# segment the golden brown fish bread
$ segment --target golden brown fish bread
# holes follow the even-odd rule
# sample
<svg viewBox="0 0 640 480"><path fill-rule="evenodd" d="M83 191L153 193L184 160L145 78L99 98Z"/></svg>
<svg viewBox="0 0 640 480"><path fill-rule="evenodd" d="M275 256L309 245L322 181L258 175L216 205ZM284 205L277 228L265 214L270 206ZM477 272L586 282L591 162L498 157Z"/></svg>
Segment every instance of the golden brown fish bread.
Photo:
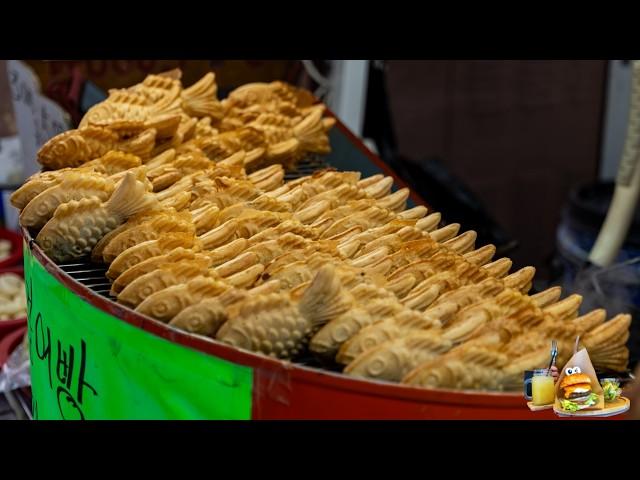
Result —
<svg viewBox="0 0 640 480"><path fill-rule="evenodd" d="M263 133L253 128L246 126L231 131L223 132L215 135L196 138L193 141L193 145L203 151L207 157L214 161L219 161L226 158L240 151L246 152L245 162L245 166L260 158L265 154L267 145L265 138Z"/></svg>
<svg viewBox="0 0 640 480"><path fill-rule="evenodd" d="M377 200L377 206L381 208L387 209L398 213L405 210L406 206L406 202L408 198L410 193L408 188L402 188L393 193L387 195Z"/></svg>
<svg viewBox="0 0 640 480"><path fill-rule="evenodd" d="M261 210L266 210L274 212L286 212L291 213L293 209L292 205L288 203L269 196L265 193L256 198L245 203L246 207L250 209Z"/></svg>
<svg viewBox="0 0 640 480"><path fill-rule="evenodd" d="M445 287L443 283L448 280L457 282L458 286L471 283L478 283L489 276L484 271L467 261L463 257L450 252L441 251L428 258L421 259L399 268L387 276L388 283L386 287L395 293L399 298L403 298L415 288L412 293L420 292L432 287L436 289L434 300L442 292ZM436 274L442 274L438 278ZM408 277L411 281L407 281Z"/></svg>
<svg viewBox="0 0 640 480"><path fill-rule="evenodd" d="M475 246L475 242L477 238L477 232L470 230L456 236L446 241L442 242L442 246L458 253L463 254L468 253L474 250Z"/></svg>
<svg viewBox="0 0 640 480"><path fill-rule="evenodd" d="M315 273L314 269L308 265L306 261L296 261L282 266L269 272L262 276L262 281L278 281L282 290L286 290L291 289L301 284L309 281L314 277Z"/></svg>
<svg viewBox="0 0 640 480"><path fill-rule="evenodd" d="M364 192L370 197L376 199L380 199L390 194L393 183L393 178L389 177L385 177L363 188Z"/></svg>
<svg viewBox="0 0 640 480"><path fill-rule="evenodd" d="M325 187L316 183L308 182L286 190L278 188L270 192L266 192L266 194L284 202L291 204L294 211L298 210L304 202L310 198L319 194L320 193L325 191ZM287 186L286 183L283 187Z"/></svg>
<svg viewBox="0 0 640 480"><path fill-rule="evenodd" d="M388 237L391 235L395 235L407 244L399 247L400 250L410 250L411 240L423 240L436 247L437 243L432 240L422 232L412 227L413 221L404 221L395 219L380 227L373 228L366 230L362 229L352 235L335 237L333 238L340 242L340 247L350 251L349 258L356 258L379 248L381 244L375 244L371 247L367 246L381 238L386 238L382 241L388 246L388 240L396 237Z"/></svg>
<svg viewBox="0 0 640 480"><path fill-rule="evenodd" d="M509 360L507 356L492 349L473 347L459 351L450 351L449 353L423 363L409 372L401 381L405 384L429 388L462 389L479 389L502 390L505 379L503 369L507 364Z"/></svg>
<svg viewBox="0 0 640 480"><path fill-rule="evenodd" d="M257 282L264 270L264 266L260 264L255 264L245 270L233 274L229 276L224 278L225 281L234 287L239 288L250 288L254 286Z"/></svg>
<svg viewBox="0 0 640 480"><path fill-rule="evenodd" d="M577 318L579 308L582 302L582 296L577 294L572 294L564 299L554 302L545 304L542 308L544 312L548 313L559 319L564 320L574 319ZM538 306L540 301L535 301ZM533 300L535 297L529 297Z"/></svg>
<svg viewBox="0 0 640 480"><path fill-rule="evenodd" d="M326 360L332 360L340 345L347 340L359 329L374 322L368 312L361 306L356 306L341 315L337 318L331 320L318 331L311 339L309 343L309 350L317 356ZM349 329L350 323L355 328Z"/></svg>
<svg viewBox="0 0 640 480"><path fill-rule="evenodd" d="M250 107L257 104L262 105L273 103L288 102L298 108L310 107L315 101L314 97L307 91L279 81L275 81L270 83L261 83L259 82L246 84L237 88L230 93L224 103L224 108L229 109L235 107Z"/></svg>
<svg viewBox="0 0 640 480"><path fill-rule="evenodd" d="M160 201L164 201L168 199L184 192L188 192L194 190L194 182L197 174L188 174L171 185L170 187L156 193L156 198Z"/></svg>
<svg viewBox="0 0 640 480"><path fill-rule="evenodd" d="M203 206L198 209L191 211L193 217L193 221L197 235L201 235L214 228L215 228L220 212L220 209L215 205L211 203Z"/></svg>
<svg viewBox="0 0 640 480"><path fill-rule="evenodd" d="M329 218L333 223L357 212L362 212L372 207L377 206L375 200L366 198L362 199L348 201L340 206L331 209L317 217L316 222L320 223ZM320 203L327 202L327 200L321 200ZM314 203L309 206L317 205Z"/></svg>
<svg viewBox="0 0 640 480"><path fill-rule="evenodd" d="M428 208L421 205L416 206L410 209L403 210L398 212L397 217L398 220L414 220L416 221L425 217L429 212Z"/></svg>
<svg viewBox="0 0 640 480"><path fill-rule="evenodd" d="M387 381L399 382L408 373L424 362L435 359L441 354L447 351L452 347L452 343L442 339L438 332L426 331L414 332L411 336L387 341L371 349L366 350L349 363L343 372L349 375Z"/></svg>
<svg viewBox="0 0 640 480"><path fill-rule="evenodd" d="M482 331L482 327L491 322L499 321L522 310L530 311L528 318L534 317L543 318L543 312L530 298L511 288L507 288L495 296L464 308L455 315L446 326L443 337L456 342L461 342L472 337ZM515 326L514 322L504 322L509 323Z"/></svg>
<svg viewBox="0 0 640 480"><path fill-rule="evenodd" d="M177 194L167 199L160 202L163 207L169 209L173 209L177 211L181 211L186 209L188 207L191 200L191 192L186 191Z"/></svg>
<svg viewBox="0 0 640 480"><path fill-rule="evenodd" d="M374 260L365 267L369 270L377 272L384 275L390 275L399 269L417 261L426 260L441 250L441 246L428 237L423 239L409 241L396 252L380 259L376 261L373 254L366 259ZM361 259L358 264L363 266L368 260Z"/></svg>
<svg viewBox="0 0 640 480"><path fill-rule="evenodd" d="M204 154L193 152L189 152L187 153L183 153L177 156L170 164L172 167L177 169L180 173L185 174L193 173L211 168L215 165ZM219 163L217 166L221 166ZM222 168L221 171L225 171Z"/></svg>
<svg viewBox="0 0 640 480"><path fill-rule="evenodd" d="M51 187L60 183L66 175L79 173L80 169L66 168L54 171L39 172L29 177L21 187L14 191L10 197L10 201L13 206L20 210L24 209L29 202L39 194ZM93 169L83 169L81 171L93 172Z"/></svg>
<svg viewBox="0 0 640 480"><path fill-rule="evenodd" d="M378 323L391 315L397 314L403 310L402 306L396 301L388 299L381 299L362 303L339 316L331 320L316 333L311 340L310 345L310 350L318 356L329 360L333 360L341 346L365 327Z"/></svg>
<svg viewBox="0 0 640 480"><path fill-rule="evenodd" d="M474 266L462 264L463 265L457 265L454 269L437 273L421 281L407 293L400 297L403 304L411 308L419 310L423 310L428 307L444 293L458 288L465 285L479 283L487 277ZM396 285L400 284L401 289L403 279L414 279L414 275L406 275L397 281Z"/></svg>
<svg viewBox="0 0 640 480"><path fill-rule="evenodd" d="M308 245L308 241L302 237L291 233L287 233L277 239L264 241L251 246L245 239L238 239L210 252L215 260L215 267L222 276L228 276L234 274L258 264L266 265L272 261L276 257L281 256L287 251L301 249Z"/></svg>
<svg viewBox="0 0 640 480"><path fill-rule="evenodd" d="M113 281L110 294L115 297L128 285L138 278L161 267L163 265L176 263L185 260L193 260L203 258L208 258L206 254L202 252L196 252L191 248L178 247L168 252L148 258L127 269Z"/></svg>
<svg viewBox="0 0 640 480"><path fill-rule="evenodd" d="M523 307L523 302L503 308L496 301L502 301L496 297L496 299L488 299L464 308L455 315L447 324L444 329L444 338L461 343L480 333L485 326L493 320L497 320L505 317ZM512 291L505 292L511 295L516 294ZM516 301L519 297L513 296Z"/></svg>
<svg viewBox="0 0 640 480"><path fill-rule="evenodd" d="M182 108L185 113L190 116L199 118L204 117L209 117L215 120L220 120L224 115L224 110L221 104L217 98L217 85L215 79L215 75L211 72L209 72L197 82L188 88L185 89L181 92Z"/></svg>
<svg viewBox="0 0 640 480"><path fill-rule="evenodd" d="M41 172L33 175L26 180L24 184L13 193L10 198L12 205L21 210L34 198L40 193L53 186L58 184L69 174L76 174L82 172L89 174L103 174L109 176L123 172L141 165L140 158L134 155L116 151L110 151L104 156L83 164L81 168L67 168L51 171Z"/></svg>
<svg viewBox="0 0 640 480"><path fill-rule="evenodd" d="M532 281L536 271L534 267L528 266L529 267L524 267L517 271L502 278L503 282L506 287L515 289L523 293L527 293L531 289ZM484 266L481 268L488 268L488 266Z"/></svg>
<svg viewBox="0 0 640 480"><path fill-rule="evenodd" d="M285 173L283 166L279 164L275 164L256 171L246 177L258 188L266 192L271 191L279 187L283 184Z"/></svg>
<svg viewBox="0 0 640 480"><path fill-rule="evenodd" d="M29 228L40 229L53 215L58 206L73 200L79 200L90 197L96 197L105 202L111 195L115 187L114 182L107 178L100 175L83 173L70 173L63 177L62 181L40 193L27 204L20 214L20 224Z"/></svg>
<svg viewBox="0 0 640 480"><path fill-rule="evenodd" d="M154 169L161 166L169 164L175 159L176 155L176 149L167 149L161 153L146 160L145 164L144 164L147 169L147 172L150 172Z"/></svg>
<svg viewBox="0 0 640 480"><path fill-rule="evenodd" d="M251 252L257 255L259 263L266 265L271 262L276 258L284 254L293 250L299 250L307 247L311 244L309 240L294 233L288 232L277 238L257 243L248 247L247 252ZM317 247L322 249L322 246Z"/></svg>
<svg viewBox="0 0 640 480"><path fill-rule="evenodd" d="M139 313L144 314L163 322L167 323L183 310L188 307L196 304L206 298L215 298L231 288L229 284L210 277L198 276L185 283L171 286L152 294L144 299L135 309Z"/></svg>
<svg viewBox="0 0 640 480"><path fill-rule="evenodd" d="M237 217L230 220L210 231L198 237L202 242L203 248L212 249L221 245L226 242L240 238L250 238L265 229L280 224L283 220L287 218L286 214L273 212L254 210L246 210Z"/></svg>
<svg viewBox="0 0 640 480"><path fill-rule="evenodd" d="M249 244L246 238L239 238L212 250L207 251L207 254L211 260L211 266L216 267L232 260L245 251Z"/></svg>
<svg viewBox="0 0 640 480"><path fill-rule="evenodd" d="M375 183L376 183L384 178L384 174L374 174L374 175L360 179L357 181L356 185L360 188L365 188Z"/></svg>
<svg viewBox="0 0 640 480"><path fill-rule="evenodd" d="M114 259L106 273L107 278L114 281L124 272L139 263L147 259L170 252L179 247L187 248L192 248L199 245L196 236L184 233L169 233L160 238L143 242L127 249Z"/></svg>
<svg viewBox="0 0 640 480"><path fill-rule="evenodd" d="M552 287L545 290L529 297L536 303L536 305L542 308L553 304L559 300L561 295L562 291L561 287Z"/></svg>
<svg viewBox="0 0 640 480"><path fill-rule="evenodd" d="M115 150L110 150L105 155L87 162L82 165L83 168L91 168L97 172L102 173L109 176L118 174L142 165L142 161L140 157L133 154Z"/></svg>
<svg viewBox="0 0 640 480"><path fill-rule="evenodd" d="M491 276L497 278L502 278L506 276L509 272L512 266L512 261L507 258L501 258L494 261L483 265L480 267L484 270Z"/></svg>
<svg viewBox="0 0 640 480"><path fill-rule="evenodd" d="M364 327L342 344L336 355L336 362L346 365L350 363L360 354L386 342L407 337L417 332L439 330L443 318L456 312L454 305L449 305L445 308L441 308L437 311L421 313L408 309L404 309L393 315L387 317L378 322Z"/></svg>
<svg viewBox="0 0 640 480"><path fill-rule="evenodd" d="M355 226L360 226L366 229L382 225L393 219L395 215L389 210L376 207L371 207L361 212L357 212L333 223L323 231L321 238L328 238Z"/></svg>
<svg viewBox="0 0 640 480"><path fill-rule="evenodd" d="M321 216L331 210L331 203L327 200L319 200L312 203L304 208L298 208L294 214L294 218L305 224L311 224L318 220Z"/></svg>
<svg viewBox="0 0 640 480"><path fill-rule="evenodd" d="M220 177L217 181L218 185L216 190L206 194L201 195L198 199L193 202L193 208L197 208L201 206L206 202L215 204L221 210L227 207L253 200L260 196L263 192L256 187L250 182L242 180L232 179L226 180L224 185L220 185L224 177Z"/></svg>
<svg viewBox="0 0 640 480"><path fill-rule="evenodd" d="M273 113L264 113L247 123L247 127L252 128L262 133L267 146L264 156L257 158L253 161L247 162L247 165L253 168L270 163L281 163L290 168L307 153L328 154L330 150L329 140L324 127L321 110L315 110L295 125L291 125L287 117Z"/></svg>
<svg viewBox="0 0 640 480"><path fill-rule="evenodd" d="M321 202L326 202L330 210L338 208L346 202L360 200L368 198L365 192L354 185L346 183L329 188L318 179L317 181L310 181L299 185L289 190L278 197L283 200L292 202L296 211L303 211ZM373 202L370 198L371 202L373 207Z"/></svg>
<svg viewBox="0 0 640 480"><path fill-rule="evenodd" d="M587 331L591 330L600 325L606 320L606 311L603 309L596 309L583 315L575 319L573 322L577 327L579 331L583 334Z"/></svg>
<svg viewBox="0 0 640 480"><path fill-rule="evenodd" d="M160 137L171 137L175 133L181 118L180 101L179 97L182 87L178 79L164 78L158 75L150 75L143 82L126 89L111 89L106 100L91 107L80 122L80 127L94 126L109 127L114 130L129 134L135 133L146 128L156 128Z"/></svg>
<svg viewBox="0 0 640 480"><path fill-rule="evenodd" d="M99 263L103 262L102 252L108 243L119 234L127 230L143 223L154 217L164 215L164 208L159 208L161 209L148 210L132 216L124 223L101 238L92 251L91 256L92 262Z"/></svg>
<svg viewBox="0 0 640 480"><path fill-rule="evenodd" d="M337 171L331 168L317 171L312 174L312 175L288 182L292 186L296 186L304 183L311 184L322 187L326 190L334 189L344 184L349 185L356 185L360 179L361 175L360 172L354 171Z"/></svg>
<svg viewBox="0 0 640 480"><path fill-rule="evenodd" d="M169 264L166 264L137 278L130 283L118 294L117 298L118 302L134 308L150 295L170 286L185 283L191 279L200 276L205 276L217 279L219 278L213 270L209 270L209 262L207 257L198 257L191 260L184 260Z"/></svg>
<svg viewBox="0 0 640 480"><path fill-rule="evenodd" d="M89 254L100 238L126 221L129 217L146 210L151 210L158 207L157 200L145 189L144 185L136 180L133 174L128 174L115 191L108 202L104 203L97 197L90 197L77 201L73 201L60 205L56 210L52 219L47 222L36 238L36 242L50 258L57 262L70 261Z"/></svg>
<svg viewBox="0 0 640 480"><path fill-rule="evenodd" d="M129 248L144 242L157 239L168 233L184 233L195 237L195 226L193 222L191 213L187 211L181 212L177 212L174 210L169 210L160 215L154 216L148 220L127 230L120 233L110 240L108 244L105 246L102 254L104 262L108 264L112 262L122 253Z"/></svg>
<svg viewBox="0 0 640 480"><path fill-rule="evenodd" d="M88 161L101 157L111 150L116 150L134 154L142 158L150 154L155 144L156 133L155 129L148 129L129 139L123 140L113 131L107 128L95 127L85 127L76 130L72 130L59 134L51 139L39 150L37 158L39 162L43 167L55 170L67 167L77 167Z"/></svg>
<svg viewBox="0 0 640 480"><path fill-rule="evenodd" d="M631 321L631 316L627 314L620 314L592 329L587 332L582 339L584 346L588 349L590 353L613 346L624 346L628 338Z"/></svg>
<svg viewBox="0 0 640 480"><path fill-rule="evenodd" d="M188 332L213 338L219 329L227 320L227 315L226 306L222 304L218 298L206 298L198 303L187 307L175 316L169 323L169 325Z"/></svg>
<svg viewBox="0 0 640 480"><path fill-rule="evenodd" d="M229 319L218 331L216 338L237 347L262 353L280 358L293 358L301 352L314 332L330 319L348 311L352 303L352 299L343 289L334 269L328 265L321 269L299 299L294 299L287 293L262 295L247 299L235 305L229 312Z"/></svg>

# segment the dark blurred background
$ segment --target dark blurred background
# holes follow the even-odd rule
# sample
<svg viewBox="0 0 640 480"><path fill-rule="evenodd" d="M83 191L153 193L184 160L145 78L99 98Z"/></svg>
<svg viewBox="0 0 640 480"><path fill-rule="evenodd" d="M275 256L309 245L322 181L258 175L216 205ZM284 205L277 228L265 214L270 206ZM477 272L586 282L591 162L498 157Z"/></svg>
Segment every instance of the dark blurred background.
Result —
<svg viewBox="0 0 640 480"><path fill-rule="evenodd" d="M448 171L462 180L480 199L494 218L520 244L510 255L516 265L535 265L542 279L549 276L549 259L554 251L556 228L560 220L561 210L571 188L597 178L601 147L607 66L607 61L389 61L386 69L389 98L399 153L413 159L440 158Z"/></svg>

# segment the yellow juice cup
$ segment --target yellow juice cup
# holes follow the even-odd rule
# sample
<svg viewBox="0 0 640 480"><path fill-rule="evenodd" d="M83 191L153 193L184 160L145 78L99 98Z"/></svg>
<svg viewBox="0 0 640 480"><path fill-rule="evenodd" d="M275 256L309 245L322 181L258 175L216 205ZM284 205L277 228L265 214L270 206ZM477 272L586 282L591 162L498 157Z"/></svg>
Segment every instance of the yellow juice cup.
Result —
<svg viewBox="0 0 640 480"><path fill-rule="evenodd" d="M533 404L537 406L541 406L553 404L555 400L555 391L553 378L547 369L539 369L534 371L532 379L532 396Z"/></svg>

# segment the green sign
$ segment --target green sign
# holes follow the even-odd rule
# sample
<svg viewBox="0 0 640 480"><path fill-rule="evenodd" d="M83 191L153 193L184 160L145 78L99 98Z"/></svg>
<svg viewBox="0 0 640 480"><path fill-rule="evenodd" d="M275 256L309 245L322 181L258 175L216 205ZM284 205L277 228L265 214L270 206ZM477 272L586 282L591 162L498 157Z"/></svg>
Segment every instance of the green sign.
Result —
<svg viewBox="0 0 640 480"><path fill-rule="evenodd" d="M171 342L142 330L96 308L77 296L46 271L25 245L24 251L28 314L34 418L41 419L251 419L253 372L251 368L238 365Z"/></svg>

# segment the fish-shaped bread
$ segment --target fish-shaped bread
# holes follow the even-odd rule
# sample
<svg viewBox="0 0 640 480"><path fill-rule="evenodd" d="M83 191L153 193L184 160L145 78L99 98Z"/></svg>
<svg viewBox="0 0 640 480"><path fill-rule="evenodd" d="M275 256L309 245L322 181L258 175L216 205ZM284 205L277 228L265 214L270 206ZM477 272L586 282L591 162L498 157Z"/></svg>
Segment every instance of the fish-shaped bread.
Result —
<svg viewBox="0 0 640 480"><path fill-rule="evenodd" d="M215 298L231 288L230 284L216 279L209 276L198 276L186 282L177 285L173 285L153 293L145 298L135 309L139 313L144 314L163 322L167 323L183 310L188 307L197 303L206 298Z"/></svg>
<svg viewBox="0 0 640 480"><path fill-rule="evenodd" d="M39 163L44 167L55 170L67 167L77 167L91 160L101 157L112 150L122 151L143 158L149 156L155 144L156 129L148 129L129 139L121 139L117 133L107 128L90 126L75 130L71 130L57 135L44 144L38 152L37 158Z"/></svg>
<svg viewBox="0 0 640 480"><path fill-rule="evenodd" d="M177 233L179 232L191 235L195 235L195 227L191 213L187 211L181 213L171 209L163 212L163 214L154 216L138 225L128 229L120 233L110 240L103 250L102 255L105 263L111 263L123 252L129 248L146 241L157 239L167 233Z"/></svg>
<svg viewBox="0 0 640 480"><path fill-rule="evenodd" d="M405 375L401 382L410 385L431 388L496 390L497 391L521 388L522 372L535 367L545 362L548 358L548 349L546 348L531 352L522 353L515 358L500 351L500 342L497 346L477 344L460 346L442 355L421 364Z"/></svg>
<svg viewBox="0 0 640 480"><path fill-rule="evenodd" d="M185 308L172 319L169 323L173 327L193 333L213 338L219 329L228 320L227 308L233 304L254 296L278 292L278 287L273 283L268 283L248 290L242 289L231 289L226 291L217 297L205 298L196 303Z"/></svg>
<svg viewBox="0 0 640 480"><path fill-rule="evenodd" d="M415 333L411 336L394 339L367 350L358 356L348 364L344 371L347 375L370 378L380 380L399 382L407 374L421 364L437 357L452 348L452 342L442 339L438 331L421 331Z"/></svg>
<svg viewBox="0 0 640 480"><path fill-rule="evenodd" d="M90 197L60 205L56 210L53 216L44 226L37 236L36 241L47 255L57 262L64 262L73 260L89 254L98 241L105 235L123 223L131 216L146 210L150 210L158 207L157 200L146 190L145 185L135 179L135 175L128 173L106 203L96 197Z"/></svg>
<svg viewBox="0 0 640 480"><path fill-rule="evenodd" d="M175 249L180 247L187 248L192 248L199 245L196 237L192 234L179 232L168 233L159 238L146 241L133 246L125 250L116 257L110 265L106 273L107 278L114 281L123 273L127 270L147 259L170 252Z"/></svg>
<svg viewBox="0 0 640 480"><path fill-rule="evenodd" d="M187 115L198 118L203 117L208 117L217 120L223 119L224 111L223 107L217 97L217 86L214 73L209 72L197 82L189 87L183 90L180 95L182 103L181 104L183 110Z"/></svg>
<svg viewBox="0 0 640 480"><path fill-rule="evenodd" d="M256 351L280 358L293 358L300 354L311 336L328 320L348 311L352 303L350 296L345 292L332 266L328 265L320 270L299 298L290 293L275 293L257 296L238 303L229 312L229 319L216 334L217 339L240 348Z"/></svg>
<svg viewBox="0 0 640 480"><path fill-rule="evenodd" d="M209 258L205 253L199 252L195 252L193 248L187 248L179 246L167 252L152 256L134 265L123 272L113 281L110 293L112 296L116 296L128 285L138 278L163 266L163 265L176 263L185 260L193 260L203 258L207 259ZM173 238L168 241L172 242Z"/></svg>
<svg viewBox="0 0 640 480"><path fill-rule="evenodd" d="M214 270L209 269L210 265L209 260L204 254L191 259L186 259L173 263L165 264L156 269L138 277L126 286L117 296L118 302L131 307L136 307L150 295L170 286L184 283L193 278L200 276L207 276L213 278L218 278Z"/></svg>
<svg viewBox="0 0 640 480"><path fill-rule="evenodd" d="M29 202L20 213L20 223L28 228L40 229L48 222L59 205L75 200L92 197L96 197L103 201L108 200L115 188L115 183L110 179L101 175L74 172L64 176L61 182L40 193Z"/></svg>

